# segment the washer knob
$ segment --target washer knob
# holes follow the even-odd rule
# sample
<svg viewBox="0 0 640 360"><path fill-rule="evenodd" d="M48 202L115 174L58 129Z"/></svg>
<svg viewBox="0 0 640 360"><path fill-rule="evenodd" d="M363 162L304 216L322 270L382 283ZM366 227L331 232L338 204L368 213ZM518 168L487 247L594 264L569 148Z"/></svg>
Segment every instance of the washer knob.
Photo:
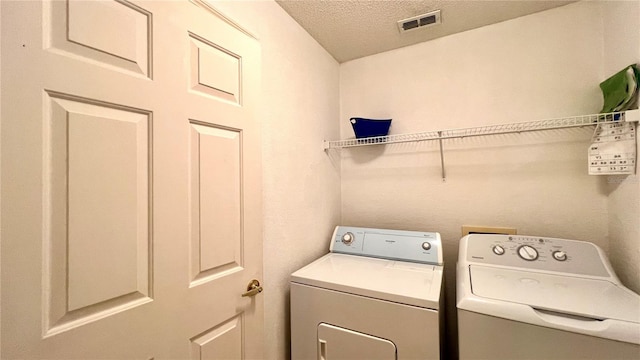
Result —
<svg viewBox="0 0 640 360"><path fill-rule="evenodd" d="M431 244L428 242L423 242L422 244L422 248L425 250L430 250L431 248Z"/></svg>
<svg viewBox="0 0 640 360"><path fill-rule="evenodd" d="M518 255L524 260L529 261L533 261L537 259L538 257L538 251L533 247L529 245L523 245L518 248Z"/></svg>
<svg viewBox="0 0 640 360"><path fill-rule="evenodd" d="M341 239L344 244L349 245L354 241L354 235L350 232L346 232L342 237L342 239Z"/></svg>
<svg viewBox="0 0 640 360"><path fill-rule="evenodd" d="M553 254L552 253L554 259L558 261L563 261L567 260L567 256L565 252L563 251L554 251Z"/></svg>
<svg viewBox="0 0 640 360"><path fill-rule="evenodd" d="M500 245L494 245L492 249L493 253L497 255L503 255L505 252L505 248Z"/></svg>

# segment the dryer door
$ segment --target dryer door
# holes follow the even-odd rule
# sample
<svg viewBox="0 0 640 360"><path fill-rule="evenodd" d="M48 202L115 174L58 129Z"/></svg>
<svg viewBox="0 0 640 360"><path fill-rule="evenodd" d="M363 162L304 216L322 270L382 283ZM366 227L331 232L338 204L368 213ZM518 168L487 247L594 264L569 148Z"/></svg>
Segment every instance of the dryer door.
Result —
<svg viewBox="0 0 640 360"><path fill-rule="evenodd" d="M363 359L374 360L397 360L397 350L394 343L386 339L376 337L355 331L324 323L318 324L318 360L359 360Z"/></svg>

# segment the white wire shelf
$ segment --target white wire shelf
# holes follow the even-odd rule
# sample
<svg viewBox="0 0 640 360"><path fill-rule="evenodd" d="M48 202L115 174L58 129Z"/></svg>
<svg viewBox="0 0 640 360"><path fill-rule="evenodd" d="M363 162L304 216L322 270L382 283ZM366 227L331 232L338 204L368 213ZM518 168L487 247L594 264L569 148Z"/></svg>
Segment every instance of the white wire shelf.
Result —
<svg viewBox="0 0 640 360"><path fill-rule="evenodd" d="M595 126L599 124L610 123L621 121L636 122L640 122L640 109L626 111L602 114L593 114L542 120L484 126L423 132L417 133L402 134L356 139L352 139L329 141L324 141L324 150L377 145L437 140L441 141L447 139L494 135L558 129L589 126Z"/></svg>

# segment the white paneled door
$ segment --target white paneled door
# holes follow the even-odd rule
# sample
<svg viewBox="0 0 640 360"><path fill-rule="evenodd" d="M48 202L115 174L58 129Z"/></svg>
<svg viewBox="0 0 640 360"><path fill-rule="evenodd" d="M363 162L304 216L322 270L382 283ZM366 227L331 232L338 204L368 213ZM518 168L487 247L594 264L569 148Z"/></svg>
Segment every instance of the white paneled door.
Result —
<svg viewBox="0 0 640 360"><path fill-rule="evenodd" d="M122 0L2 1L1 6L1 276L1 359L254 359L262 357L263 321L263 295L255 291L243 297L251 280L262 281L261 168L259 128L256 111L260 84L260 49L257 40L204 4L194 1L128 1Z"/></svg>

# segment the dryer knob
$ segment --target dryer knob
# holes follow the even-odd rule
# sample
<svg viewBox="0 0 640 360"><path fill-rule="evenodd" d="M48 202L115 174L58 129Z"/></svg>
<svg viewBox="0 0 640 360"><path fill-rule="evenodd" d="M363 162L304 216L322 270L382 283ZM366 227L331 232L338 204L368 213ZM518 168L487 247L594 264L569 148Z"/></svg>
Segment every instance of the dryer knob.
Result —
<svg viewBox="0 0 640 360"><path fill-rule="evenodd" d="M431 244L428 242L423 242L422 244L422 248L425 250L430 250L431 248Z"/></svg>
<svg viewBox="0 0 640 360"><path fill-rule="evenodd" d="M346 232L342 237L342 239L341 239L344 244L349 245L354 241L354 235L350 232Z"/></svg>

